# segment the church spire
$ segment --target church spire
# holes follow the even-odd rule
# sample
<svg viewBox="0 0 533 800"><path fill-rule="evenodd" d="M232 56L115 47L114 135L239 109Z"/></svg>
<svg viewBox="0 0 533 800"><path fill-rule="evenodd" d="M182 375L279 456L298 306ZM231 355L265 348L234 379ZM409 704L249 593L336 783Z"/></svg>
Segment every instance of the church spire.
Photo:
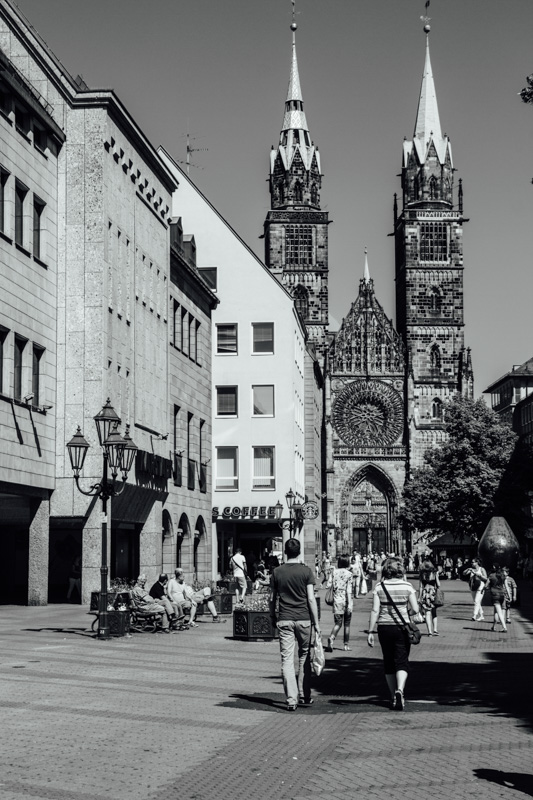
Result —
<svg viewBox="0 0 533 800"><path fill-rule="evenodd" d="M429 39L429 32L426 35L426 55L418 108L414 136L426 141L432 136L437 141L443 140L442 134L436 94L435 87L430 58Z"/></svg>
<svg viewBox="0 0 533 800"><path fill-rule="evenodd" d="M320 158L318 150L311 141L306 117L303 106L303 100L298 67L296 44L296 33L297 27L293 8L293 19L291 24L292 38L292 50L290 74L282 127L280 133L278 149L271 152L271 175L274 170L276 159L280 155L285 170L290 170L295 158L298 154L306 171L310 170L315 159L318 173L320 173Z"/></svg>
<svg viewBox="0 0 533 800"><path fill-rule="evenodd" d="M364 280L367 284L370 280L370 275L368 261L368 250L365 246L365 254L364 275Z"/></svg>

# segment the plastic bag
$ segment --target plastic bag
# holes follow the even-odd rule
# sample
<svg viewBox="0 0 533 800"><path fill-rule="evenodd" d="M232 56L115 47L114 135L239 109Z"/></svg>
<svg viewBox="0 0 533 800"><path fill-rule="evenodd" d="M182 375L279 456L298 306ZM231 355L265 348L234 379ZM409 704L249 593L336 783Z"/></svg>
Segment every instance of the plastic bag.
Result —
<svg viewBox="0 0 533 800"><path fill-rule="evenodd" d="M324 668L325 664L325 655L323 645L320 637L315 636L315 641L313 651L313 655L311 661L311 667L316 676L320 676Z"/></svg>

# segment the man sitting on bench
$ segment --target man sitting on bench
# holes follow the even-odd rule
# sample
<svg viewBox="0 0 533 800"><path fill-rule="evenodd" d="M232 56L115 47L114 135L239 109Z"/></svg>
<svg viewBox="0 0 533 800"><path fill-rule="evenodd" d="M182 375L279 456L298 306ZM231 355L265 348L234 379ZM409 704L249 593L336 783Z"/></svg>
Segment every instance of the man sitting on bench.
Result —
<svg viewBox="0 0 533 800"><path fill-rule="evenodd" d="M147 579L146 574L140 574L132 591L132 598L135 605L139 611L151 614L161 614L161 623L163 632L170 633L169 623L169 616L163 605L155 602L153 597L145 590L145 586Z"/></svg>

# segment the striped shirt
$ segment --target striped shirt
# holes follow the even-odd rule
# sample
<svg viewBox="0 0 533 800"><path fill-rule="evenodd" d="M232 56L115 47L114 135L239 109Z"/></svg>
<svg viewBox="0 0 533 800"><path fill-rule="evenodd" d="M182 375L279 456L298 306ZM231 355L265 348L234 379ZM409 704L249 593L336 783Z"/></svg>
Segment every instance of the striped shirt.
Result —
<svg viewBox="0 0 533 800"><path fill-rule="evenodd" d="M409 622L408 609L408 600L410 595L416 594L414 587L402 578L385 579L385 584L388 592L398 609L405 622ZM374 592L378 597L380 601L380 610L377 625L385 625L398 624L399 620L398 615L392 605L389 601L382 587L381 583L378 583Z"/></svg>

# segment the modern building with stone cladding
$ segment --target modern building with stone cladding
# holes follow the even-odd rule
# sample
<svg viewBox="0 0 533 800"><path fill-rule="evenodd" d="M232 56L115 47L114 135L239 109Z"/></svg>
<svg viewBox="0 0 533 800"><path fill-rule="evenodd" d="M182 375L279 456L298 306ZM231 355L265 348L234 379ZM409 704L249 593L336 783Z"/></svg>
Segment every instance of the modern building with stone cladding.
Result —
<svg viewBox="0 0 533 800"><path fill-rule="evenodd" d="M2 343L2 431L0 435L0 502L5 513L0 527L2 562L16 565L2 581L6 597L36 604L65 599L72 559L82 556L82 598L100 586L101 518L99 502L82 495L75 487L65 445L80 425L91 446L80 483L86 489L101 478L102 460L93 419L108 398L124 424L128 424L139 452L123 493L110 502L110 577L134 578L141 569L154 579L164 564L171 569L185 556L184 568L200 577L210 574L210 546L203 522L210 516L210 476L201 472L200 436L204 453L211 450L210 315L217 300L195 270L194 259L183 258L174 239L171 250L171 196L177 185L150 142L112 90L90 90L81 78L73 79L10 0L0 0L0 56L6 64L3 74L5 106L0 121L4 220L2 274L9 289L0 301L0 335ZM175 437L187 440L187 481L178 482ZM178 354L173 327L176 301L186 330L187 356L182 343ZM191 541L198 532L196 545L179 547L179 528L185 517ZM176 406L189 421L189 430L176 432ZM197 393L181 398L181 389L193 383Z"/></svg>

